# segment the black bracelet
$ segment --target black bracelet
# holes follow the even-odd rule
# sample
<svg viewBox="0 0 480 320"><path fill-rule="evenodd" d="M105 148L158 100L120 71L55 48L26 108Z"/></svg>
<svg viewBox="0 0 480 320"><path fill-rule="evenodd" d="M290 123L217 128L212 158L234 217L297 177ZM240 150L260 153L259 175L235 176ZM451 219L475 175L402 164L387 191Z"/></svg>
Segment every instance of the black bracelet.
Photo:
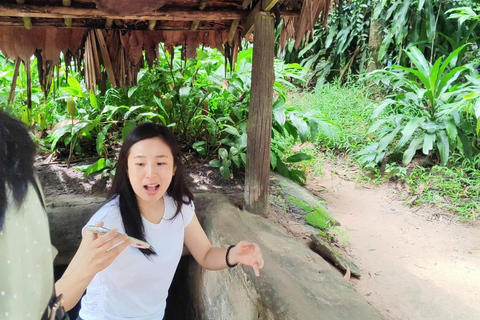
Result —
<svg viewBox="0 0 480 320"><path fill-rule="evenodd" d="M229 255L231 249L235 247L235 245L230 245L227 250L226 253L225 257L226 265L230 268L234 267L239 263L237 263L233 265L230 264L228 259Z"/></svg>

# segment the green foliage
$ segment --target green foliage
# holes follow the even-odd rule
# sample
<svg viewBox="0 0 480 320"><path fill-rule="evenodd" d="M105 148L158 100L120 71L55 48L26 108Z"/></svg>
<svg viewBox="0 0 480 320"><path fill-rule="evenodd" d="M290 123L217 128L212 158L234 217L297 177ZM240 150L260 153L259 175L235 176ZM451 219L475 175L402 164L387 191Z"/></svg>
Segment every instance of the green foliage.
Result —
<svg viewBox="0 0 480 320"><path fill-rule="evenodd" d="M399 66L394 66L388 69L374 72L372 76L393 88L394 92L379 104L371 117L376 120L366 134L376 133L376 141L359 152L363 164L378 163L391 156L400 153L402 154L402 161L404 165L410 163L418 150L422 150L423 154L438 159L442 165L446 165L451 153L457 151L467 158L471 158L473 153L478 152L477 146L472 143L472 137L475 133L465 114L468 103L463 99L468 83L463 85L456 82L463 73L468 70L467 66L451 67L464 47L460 47L449 55L446 59L440 58L432 64L427 61L420 50L411 46L405 53L416 68L410 68Z"/></svg>
<svg viewBox="0 0 480 320"><path fill-rule="evenodd" d="M325 27L318 21L314 29L311 41L300 48L298 52L294 49L294 41L292 40L286 45L285 60L289 62L298 62L304 67L312 70L308 77L308 83L317 79L332 79L339 76L343 77L344 73L348 70L352 70L356 72L362 72L366 69L368 62L368 42L370 18L372 9L372 5L371 1L363 0L353 0L349 1L341 1L329 15L328 25ZM343 70L349 63L352 60L353 65Z"/></svg>
<svg viewBox="0 0 480 320"><path fill-rule="evenodd" d="M431 63L442 56L447 56L456 49L469 43L476 43L459 55L458 59L464 64L479 56L480 21L479 17L480 7L474 0L456 0L452 1L434 0L354 0L339 2L330 13L327 26L323 26L320 22L316 24L311 41L306 43L295 51L293 41L288 43L284 54L286 61L299 63L312 71L309 76L308 82L331 80L337 77L343 81L347 73L362 74L375 63L384 66L395 64L408 67L408 59L403 50L415 45ZM381 44L371 43L372 21L376 22L378 36L381 38ZM373 61L374 57L376 52L377 61Z"/></svg>
<svg viewBox="0 0 480 320"><path fill-rule="evenodd" d="M114 176L115 174L115 167L116 163L115 162L105 158L101 158L94 163L90 165L86 165L78 166L75 168L78 170L84 172L84 177L88 177L90 175L97 172L101 172L101 176L102 178L107 175L111 175Z"/></svg>

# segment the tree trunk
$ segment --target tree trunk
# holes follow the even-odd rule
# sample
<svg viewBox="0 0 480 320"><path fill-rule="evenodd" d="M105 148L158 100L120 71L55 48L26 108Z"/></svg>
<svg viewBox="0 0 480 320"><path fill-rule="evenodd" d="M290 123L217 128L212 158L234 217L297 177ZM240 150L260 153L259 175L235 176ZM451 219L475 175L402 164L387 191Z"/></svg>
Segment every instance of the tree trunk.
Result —
<svg viewBox="0 0 480 320"><path fill-rule="evenodd" d="M370 61L367 67L367 71L371 72L377 69L381 68L381 64L378 61L378 52L380 47L382 43L382 38L379 29L379 24L378 20L374 20L372 19L370 24L369 43L368 42L370 53Z"/></svg>
<svg viewBox="0 0 480 320"><path fill-rule="evenodd" d="M268 13L264 12L260 12L255 15L254 32L254 43L252 67L252 75L251 96L247 129L248 140L247 151L246 177L245 182L245 196L246 208L251 212L264 215L268 214L269 210L269 203L268 199L269 191L270 163L270 156L272 121L274 71L273 67L274 61L274 18Z"/></svg>

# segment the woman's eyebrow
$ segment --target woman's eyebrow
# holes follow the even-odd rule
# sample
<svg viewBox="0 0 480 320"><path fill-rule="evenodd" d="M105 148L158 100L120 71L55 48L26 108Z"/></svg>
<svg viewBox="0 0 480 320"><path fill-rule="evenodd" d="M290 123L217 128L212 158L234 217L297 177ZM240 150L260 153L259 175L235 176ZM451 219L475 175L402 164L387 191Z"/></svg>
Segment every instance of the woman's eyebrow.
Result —
<svg viewBox="0 0 480 320"><path fill-rule="evenodd" d="M166 155L156 155L155 158L168 158L168 156ZM133 157L134 159L139 158L145 158L147 157L142 155L138 155Z"/></svg>

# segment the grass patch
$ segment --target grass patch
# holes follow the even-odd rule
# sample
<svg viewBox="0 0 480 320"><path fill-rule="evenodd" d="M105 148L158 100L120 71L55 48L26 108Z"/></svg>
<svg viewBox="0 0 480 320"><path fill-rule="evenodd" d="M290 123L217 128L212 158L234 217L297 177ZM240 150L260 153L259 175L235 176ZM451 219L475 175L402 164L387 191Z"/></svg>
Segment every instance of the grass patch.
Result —
<svg viewBox="0 0 480 320"><path fill-rule="evenodd" d="M479 186L480 176L480 171L472 168L434 166L430 169L419 167L415 168L406 178L406 182L410 189L410 194L419 197L415 200L415 204L426 204L433 205L457 214L461 220L473 220L480 217L480 190Z"/></svg>
<svg viewBox="0 0 480 320"><path fill-rule="evenodd" d="M306 111L316 111L322 113L333 123L339 127L341 132L338 140L333 142L320 135L319 145L331 149L342 152L354 152L366 145L365 136L369 123L369 119L373 110L371 106L370 92L364 87L356 84L341 85L338 83L327 83L322 86L316 88L314 92L310 93L296 94L290 96L293 105L297 105L299 110Z"/></svg>

